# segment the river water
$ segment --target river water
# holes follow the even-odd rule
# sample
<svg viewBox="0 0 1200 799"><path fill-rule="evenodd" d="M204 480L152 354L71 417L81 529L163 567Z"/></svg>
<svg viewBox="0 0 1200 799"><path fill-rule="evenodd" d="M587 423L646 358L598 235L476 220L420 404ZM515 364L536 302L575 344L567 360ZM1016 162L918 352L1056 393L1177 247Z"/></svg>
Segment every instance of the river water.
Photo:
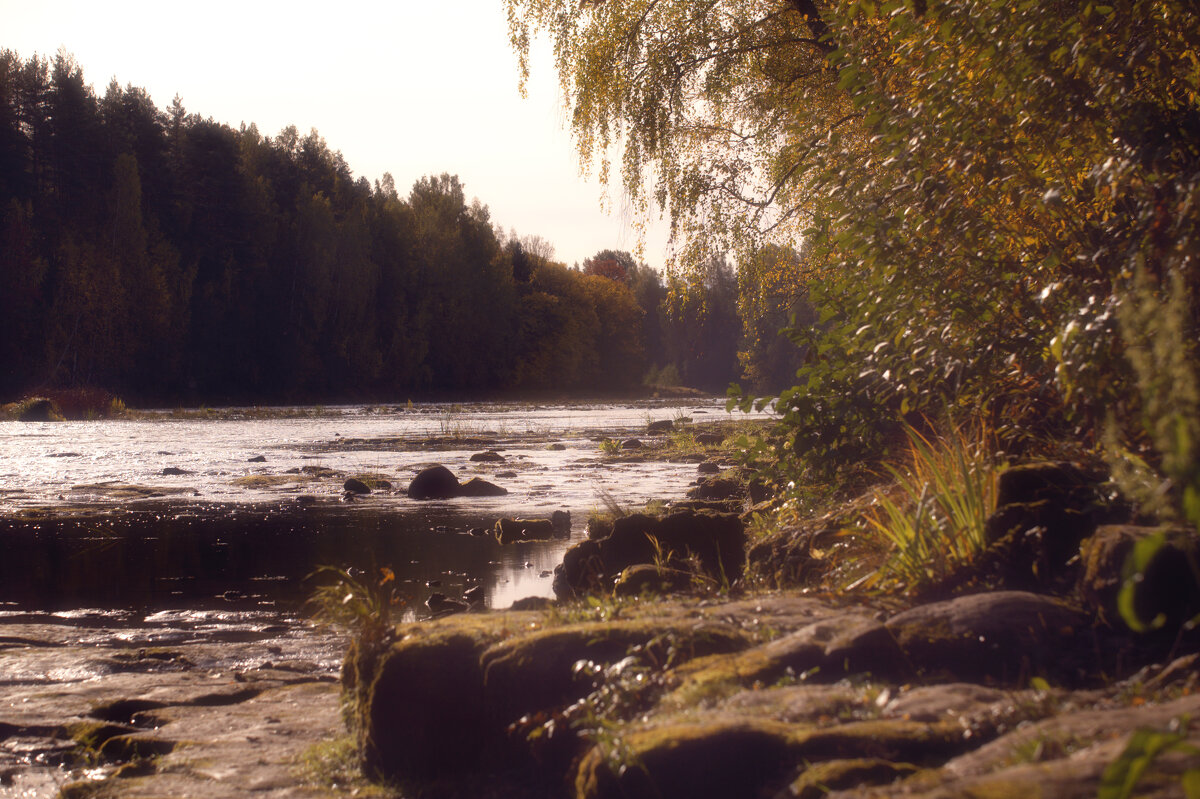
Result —
<svg viewBox="0 0 1200 799"><path fill-rule="evenodd" d="M62 612L83 608L129 608L149 612L294 606L313 590L308 575L321 566L357 569L368 575L389 567L412 609L436 591L452 596L480 584L491 607L505 607L523 596L552 596L550 573L569 544L584 537L586 515L612 501L624 507L682 498L697 475L695 462L634 461L603 455L597 441L636 435L653 445L646 423L666 419L695 426L744 418L726 412L720 399L669 402L477 405L353 406L327 408L225 409L205 416L152 413L135 420L0 424L0 608ZM478 476L508 489L506 496L419 503L403 492L418 470L435 462L445 465L462 480ZM570 539L502 547L489 536L471 535L503 516L547 517L554 510L568 510L574 519ZM393 485L350 503L342 496L345 477L365 474ZM470 456L485 450L497 450L503 461L476 462Z"/></svg>

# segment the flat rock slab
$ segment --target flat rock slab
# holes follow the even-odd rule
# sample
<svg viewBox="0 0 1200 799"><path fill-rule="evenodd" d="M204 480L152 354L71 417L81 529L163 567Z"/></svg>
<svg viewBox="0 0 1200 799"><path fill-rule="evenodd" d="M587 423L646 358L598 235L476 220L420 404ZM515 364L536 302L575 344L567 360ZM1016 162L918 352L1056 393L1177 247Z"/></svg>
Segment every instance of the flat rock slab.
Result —
<svg viewBox="0 0 1200 799"><path fill-rule="evenodd" d="M71 795L87 786L88 796L227 797L254 791L258 796L330 796L330 790L307 783L298 766L307 749L346 734L340 714L337 676L345 643L343 637L282 614L251 613L213 615L169 614L154 621L119 613L65 619L47 614L9 615L0 625L0 796L40 796Z"/></svg>

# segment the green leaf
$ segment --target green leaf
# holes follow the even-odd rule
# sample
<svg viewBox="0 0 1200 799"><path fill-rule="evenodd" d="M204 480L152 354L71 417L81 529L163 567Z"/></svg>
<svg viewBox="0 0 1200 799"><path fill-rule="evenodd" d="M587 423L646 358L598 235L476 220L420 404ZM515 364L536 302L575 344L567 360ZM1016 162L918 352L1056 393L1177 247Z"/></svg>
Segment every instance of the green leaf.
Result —
<svg viewBox="0 0 1200 799"><path fill-rule="evenodd" d="M1148 621L1141 618L1136 606L1136 602L1139 588L1145 579L1145 572L1150 564L1166 544L1165 533L1159 532L1137 541L1123 564L1123 582L1117 598L1118 611L1129 628L1137 633L1162 628L1165 618L1162 614Z"/></svg>
<svg viewBox="0 0 1200 799"><path fill-rule="evenodd" d="M1186 799L1200 799L1200 768L1193 768L1185 772L1182 776L1181 783Z"/></svg>

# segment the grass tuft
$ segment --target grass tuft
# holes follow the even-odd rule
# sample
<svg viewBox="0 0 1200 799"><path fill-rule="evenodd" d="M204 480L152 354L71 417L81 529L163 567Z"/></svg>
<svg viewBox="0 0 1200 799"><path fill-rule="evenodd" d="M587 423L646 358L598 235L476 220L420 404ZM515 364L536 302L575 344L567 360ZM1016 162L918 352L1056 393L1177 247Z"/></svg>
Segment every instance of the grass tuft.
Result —
<svg viewBox="0 0 1200 799"><path fill-rule="evenodd" d="M864 513L862 519L867 529L891 545L892 551L882 570L883 577L913 588L936 581L975 559L986 546L985 525L996 504L997 473L987 431L981 426L974 428L954 427L949 434L931 438L910 427L906 430L909 442L909 463L903 467L887 466L898 490L892 494L877 493L875 505Z"/></svg>

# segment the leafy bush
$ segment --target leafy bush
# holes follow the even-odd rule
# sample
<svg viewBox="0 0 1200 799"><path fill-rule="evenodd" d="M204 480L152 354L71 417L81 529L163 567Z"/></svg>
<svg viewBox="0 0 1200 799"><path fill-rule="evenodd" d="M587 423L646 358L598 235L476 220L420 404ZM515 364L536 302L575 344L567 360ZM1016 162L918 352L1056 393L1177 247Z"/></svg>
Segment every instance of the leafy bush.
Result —
<svg viewBox="0 0 1200 799"><path fill-rule="evenodd" d="M860 136L831 134L815 148L816 189L824 198L814 211L809 258L829 265L809 296L822 314L820 324L789 334L812 351L796 385L777 399L789 436L785 457L829 470L886 453L904 420L949 409L986 414L1008 452L1027 450L1045 437L1066 435L1096 445L1111 416L1126 439L1143 402L1128 350L1142 345L1122 318L1140 272L1161 296L1174 284L1189 291L1199 282L1197 223L1200 219L1200 69L1194 60L1200 33L1186 2L1137 0L1112 6L964 0L923 4L857 2L831 11L838 48L830 57L864 124ZM1194 366L1194 350L1163 329L1168 350Z"/></svg>

